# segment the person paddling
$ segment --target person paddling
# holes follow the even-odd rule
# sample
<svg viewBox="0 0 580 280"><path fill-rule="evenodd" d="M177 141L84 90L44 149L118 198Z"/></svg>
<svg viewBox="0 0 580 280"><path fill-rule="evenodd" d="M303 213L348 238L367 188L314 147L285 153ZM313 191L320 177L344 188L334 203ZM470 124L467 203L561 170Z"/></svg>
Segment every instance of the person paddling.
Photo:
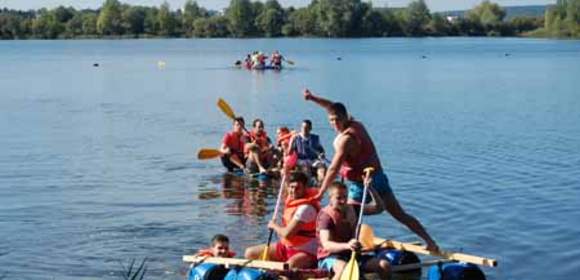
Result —
<svg viewBox="0 0 580 280"><path fill-rule="evenodd" d="M347 204L347 188L343 183L337 182L333 182L329 188L329 204L320 211L317 218L317 234L319 242L319 246L317 254L319 268L335 273L332 280L338 280L341 276L352 251L360 251L361 247L361 243L355 239L357 223L357 215L352 206ZM363 255L360 259L360 268L366 272L374 272L379 273L380 279L389 279L390 266L388 261L380 259L371 255Z"/></svg>
<svg viewBox="0 0 580 280"><path fill-rule="evenodd" d="M222 143L220 150L222 154L221 159L223 166L230 172L237 170L244 170L246 160L244 152L244 148L247 141L247 137L244 133L243 129L245 124L243 117L238 117L233 120L233 127L231 131L226 133L223 138Z"/></svg>
<svg viewBox="0 0 580 280"><path fill-rule="evenodd" d="M272 68L280 70L282 67L282 62L284 59L284 57L280 54L278 50L277 50L273 52L271 56L270 64Z"/></svg>
<svg viewBox="0 0 580 280"><path fill-rule="evenodd" d="M258 245L246 249L245 256L248 259L259 259L266 247L268 249L266 259L274 261L287 262L291 268L313 268L316 264L317 243L316 234L316 219L319 208L320 210L319 201L315 197L318 192L316 188L308 188L307 185L308 178L303 172L291 172L289 178L289 183L287 186L287 197L284 204L284 210L281 225L271 220L267 226L272 230L282 239L268 248L266 244Z"/></svg>
<svg viewBox="0 0 580 280"><path fill-rule="evenodd" d="M346 107L342 103L334 102L313 94L307 88L303 94L306 101L311 101L320 106L327 111L328 116L331 126L336 130L337 134L333 144L335 153L321 185L319 197L323 196L325 191L332 184L339 172L348 187L348 204L360 206L363 194L363 170L368 167L374 168L371 187L378 192L384 203L384 210L388 211L394 218L406 226L426 242L428 251L439 251L438 246L419 221L413 216L409 214L402 208L390 187L388 179L383 170L373 142L362 123L349 117ZM377 214L366 212L364 214Z"/></svg>

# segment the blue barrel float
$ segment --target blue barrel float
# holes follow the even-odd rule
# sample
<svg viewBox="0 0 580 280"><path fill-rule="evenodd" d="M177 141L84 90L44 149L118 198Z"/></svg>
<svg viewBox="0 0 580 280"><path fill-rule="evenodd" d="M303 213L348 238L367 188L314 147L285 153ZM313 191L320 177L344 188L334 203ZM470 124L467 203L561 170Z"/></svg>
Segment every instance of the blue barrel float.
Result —
<svg viewBox="0 0 580 280"><path fill-rule="evenodd" d="M210 263L203 263L192 267L189 274L188 280L221 280L225 277L229 270L222 265Z"/></svg>
<svg viewBox="0 0 580 280"><path fill-rule="evenodd" d="M403 251L391 249L385 249L387 250L382 250L378 252L376 256L380 259L384 259L388 261L392 265L402 265L406 264L419 263L420 259L413 252Z"/></svg>
<svg viewBox="0 0 580 280"><path fill-rule="evenodd" d="M479 267L473 264L463 263L445 263L431 266L428 273L428 280L484 280L486 279L484 274Z"/></svg>
<svg viewBox="0 0 580 280"><path fill-rule="evenodd" d="M277 279L275 276L263 270L256 269L252 268L232 268L223 279L226 280L273 280Z"/></svg>

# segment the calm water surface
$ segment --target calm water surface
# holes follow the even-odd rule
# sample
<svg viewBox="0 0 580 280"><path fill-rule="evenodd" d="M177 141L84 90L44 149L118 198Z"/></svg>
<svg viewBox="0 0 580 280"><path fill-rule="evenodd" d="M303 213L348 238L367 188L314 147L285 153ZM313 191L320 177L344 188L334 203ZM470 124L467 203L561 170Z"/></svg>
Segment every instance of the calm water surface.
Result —
<svg viewBox="0 0 580 280"><path fill-rule="evenodd" d="M484 269L489 279L574 279L580 272L580 99L577 80L580 72L580 41L451 38L446 39L309 40L136 40L100 41L0 41L0 253L0 279L119 279L120 262L126 264L132 258L150 258L149 279L182 279L186 267L180 257L206 245L213 234L221 232L228 234L236 251L267 239L265 225L272 212L277 187L275 183L241 182L225 177L218 161L198 161L194 156L201 147L217 147L230 122L215 106L218 97L224 97L245 119L264 118L270 135L283 124L297 129L302 119L311 118L328 151L334 135L322 111L300 97L304 86L330 98L345 102L353 115L367 124L392 182L392 187L407 210L419 218L443 248L498 258L500 267ZM228 66L254 48L266 51L280 49L297 65L281 72L249 72ZM409 241L418 239L387 215L366 218L381 236ZM157 68L158 60L166 63L165 69Z"/></svg>

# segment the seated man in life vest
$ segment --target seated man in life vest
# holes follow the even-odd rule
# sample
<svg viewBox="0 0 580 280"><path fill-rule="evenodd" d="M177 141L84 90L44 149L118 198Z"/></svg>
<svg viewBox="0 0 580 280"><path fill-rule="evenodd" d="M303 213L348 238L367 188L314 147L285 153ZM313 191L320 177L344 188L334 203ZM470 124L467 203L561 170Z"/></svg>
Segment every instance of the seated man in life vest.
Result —
<svg viewBox="0 0 580 280"><path fill-rule="evenodd" d="M343 183L337 182L333 182L329 188L329 204L319 212L317 219L317 234L319 241L319 246L317 254L319 268L334 272L333 280L338 280L351 256L353 250L357 251L361 249L361 245L359 241L355 239L357 222L358 217L352 206L347 204L347 196L348 192L346 187ZM372 256L367 256L363 255L359 260L359 264L361 272L374 272L378 273L381 279L389 279L390 265L387 260L382 260Z"/></svg>
<svg viewBox="0 0 580 280"><path fill-rule="evenodd" d="M281 224L272 221L267 225L279 236L280 241L270 246L267 251L267 259L273 261L287 262L291 268L311 268L316 266L317 239L316 238L316 218L319 208L319 201L311 198L317 194L317 189L307 187L308 178L304 173L298 172L294 172L289 175L287 187L287 197L285 202L282 220ZM249 259L260 259L266 247L266 243L248 248L245 253L245 257Z"/></svg>
<svg viewBox="0 0 580 280"><path fill-rule="evenodd" d="M230 172L234 171L235 169L242 170L244 169L246 160L244 152L244 148L247 140L247 136L243 133L243 128L245 124L242 117L234 118L232 131L226 133L223 138L222 143L220 150L222 154L221 161L224 167Z"/></svg>
<svg viewBox="0 0 580 280"><path fill-rule="evenodd" d="M269 137L264 129L264 122L260 119L255 119L253 122L253 127L251 132L249 136L251 142L245 145L245 149L247 153L248 160L246 166L250 173L266 173L268 168L272 165L273 155L273 146Z"/></svg>
<svg viewBox="0 0 580 280"><path fill-rule="evenodd" d="M290 153L296 153L298 158L297 164L300 169L308 174L316 174L317 181L321 183L324 178L326 169L326 164L320 159L324 159L324 149L320 143L319 136L311 132L312 128L312 122L306 118L302 123L300 132L292 138L290 146Z"/></svg>
<svg viewBox="0 0 580 280"><path fill-rule="evenodd" d="M284 58L277 49L272 54L271 56L270 65L272 68L280 70L282 67L282 61Z"/></svg>
<svg viewBox="0 0 580 280"><path fill-rule="evenodd" d="M235 252L229 250L229 238L222 234L217 234L211 239L211 248L201 249L195 255L203 257L214 257L231 258L235 256Z"/></svg>

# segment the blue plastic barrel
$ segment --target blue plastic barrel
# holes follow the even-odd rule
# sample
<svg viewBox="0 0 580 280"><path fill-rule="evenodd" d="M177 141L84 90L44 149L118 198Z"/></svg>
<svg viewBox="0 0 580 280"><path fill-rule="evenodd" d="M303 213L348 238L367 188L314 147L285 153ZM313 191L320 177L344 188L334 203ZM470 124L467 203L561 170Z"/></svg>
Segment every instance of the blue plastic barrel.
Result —
<svg viewBox="0 0 580 280"><path fill-rule="evenodd" d="M241 268L243 269L236 268L232 268L228 273L223 279L226 280L270 280L277 279L265 271L252 268Z"/></svg>
<svg viewBox="0 0 580 280"><path fill-rule="evenodd" d="M430 267L428 274L428 280L484 280L486 279L484 274L478 266L472 264L462 263L445 263L447 264L434 265Z"/></svg>
<svg viewBox="0 0 580 280"><path fill-rule="evenodd" d="M229 271L222 265L215 264L209 263L203 263L198 265L191 268L189 275L188 280L222 280Z"/></svg>
<svg viewBox="0 0 580 280"><path fill-rule="evenodd" d="M382 250L377 253L377 257L380 259L384 259L388 261L392 265L401 265L406 264L419 263L420 261L416 254L412 252L395 250L393 249L385 249L387 250Z"/></svg>

